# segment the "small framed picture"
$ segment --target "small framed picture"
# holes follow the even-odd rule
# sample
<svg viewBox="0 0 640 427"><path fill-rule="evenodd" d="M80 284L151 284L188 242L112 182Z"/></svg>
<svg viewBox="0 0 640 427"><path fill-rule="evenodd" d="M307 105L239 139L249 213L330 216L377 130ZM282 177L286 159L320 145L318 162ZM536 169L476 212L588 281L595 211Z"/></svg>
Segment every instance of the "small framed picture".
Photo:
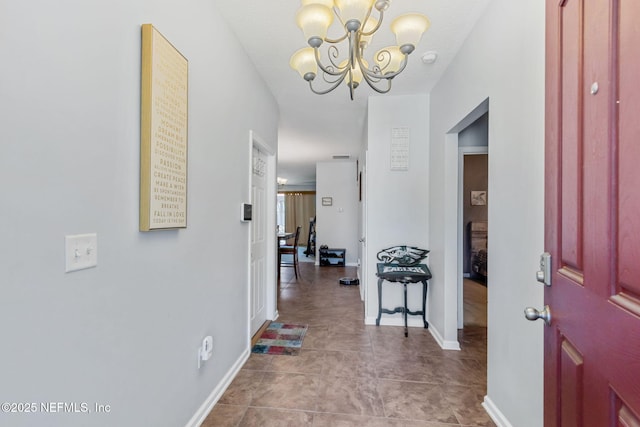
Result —
<svg viewBox="0 0 640 427"><path fill-rule="evenodd" d="M487 191L471 191L471 205L486 205L487 203Z"/></svg>
<svg viewBox="0 0 640 427"><path fill-rule="evenodd" d="M332 206L332 197L322 197L322 206Z"/></svg>

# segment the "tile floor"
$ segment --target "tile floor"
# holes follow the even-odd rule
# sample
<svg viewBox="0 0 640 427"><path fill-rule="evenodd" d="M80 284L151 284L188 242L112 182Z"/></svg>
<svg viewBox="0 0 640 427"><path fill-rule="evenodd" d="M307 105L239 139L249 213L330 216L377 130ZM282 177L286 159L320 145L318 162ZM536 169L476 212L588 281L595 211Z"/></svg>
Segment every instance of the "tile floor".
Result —
<svg viewBox="0 0 640 427"><path fill-rule="evenodd" d="M309 329L299 356L252 355L204 422L201 427L249 426L374 427L414 427L495 426L480 404L486 393L486 327L470 326L460 332L461 351L442 351L426 329L410 328L409 337L405 338L401 327L363 325L363 307L357 286L340 286L337 278L357 275L353 267L316 267L310 263L301 263L301 280L295 281L292 269L283 270L279 296L279 321L309 324Z"/></svg>

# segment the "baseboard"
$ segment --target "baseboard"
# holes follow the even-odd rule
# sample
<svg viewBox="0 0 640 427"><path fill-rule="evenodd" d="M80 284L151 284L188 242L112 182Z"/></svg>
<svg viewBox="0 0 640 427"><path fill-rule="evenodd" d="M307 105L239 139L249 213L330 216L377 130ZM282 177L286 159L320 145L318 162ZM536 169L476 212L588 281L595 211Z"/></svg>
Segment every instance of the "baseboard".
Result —
<svg viewBox="0 0 640 427"><path fill-rule="evenodd" d="M499 427L513 427L512 425L489 397L485 396L482 406L491 418L495 424Z"/></svg>
<svg viewBox="0 0 640 427"><path fill-rule="evenodd" d="M188 422L185 427L199 427L204 421L217 402L222 396L237 374L248 359L250 355L250 349L246 349L219 383Z"/></svg>
<svg viewBox="0 0 640 427"><path fill-rule="evenodd" d="M442 349L447 350L453 350L457 351L461 350L458 340L452 341L448 341L444 339L439 331L432 325L430 325L429 330L431 334Z"/></svg>
<svg viewBox="0 0 640 427"><path fill-rule="evenodd" d="M455 341L445 341L437 330L430 323L428 330L442 349L447 350L460 350L459 342ZM385 326L397 326L404 327L404 319L400 316L395 317L391 316L385 316L380 319L380 325ZM407 327L425 328L421 318L408 318ZM376 325L376 317L369 316L365 318L365 325Z"/></svg>

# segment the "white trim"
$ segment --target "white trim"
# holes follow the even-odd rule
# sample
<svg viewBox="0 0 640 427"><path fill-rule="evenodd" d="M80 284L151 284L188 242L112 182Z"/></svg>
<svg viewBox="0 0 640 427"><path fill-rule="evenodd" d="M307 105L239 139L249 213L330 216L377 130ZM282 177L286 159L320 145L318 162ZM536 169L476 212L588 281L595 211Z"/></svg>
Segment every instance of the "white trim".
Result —
<svg viewBox="0 0 640 427"><path fill-rule="evenodd" d="M277 190L276 177L276 153L255 130L249 130L249 168L248 201L252 196L253 162L253 147L267 155L267 168L265 189L266 215L265 226L267 231L272 226L273 233L266 232L266 248L265 259L274 261L265 264L266 271L265 276L267 281L266 286L266 311L265 316L266 320L273 320L278 317L277 302L277 291L276 250L275 219ZM251 230L248 236L247 277L247 345L250 346L252 336L251 323Z"/></svg>
<svg viewBox="0 0 640 427"><path fill-rule="evenodd" d="M487 396L485 396L482 405L495 424L499 427L513 427L512 425L504 415L497 407L493 401Z"/></svg>
<svg viewBox="0 0 640 427"><path fill-rule="evenodd" d="M186 427L199 427L204 421L223 394L229 386L249 357L251 349L247 348L223 378L218 384L185 426Z"/></svg>
<svg viewBox="0 0 640 427"><path fill-rule="evenodd" d="M440 347L445 350L449 350L460 351L461 349L458 340L452 341L448 341L444 340L440 332L434 327L430 323L429 330L431 334L434 338Z"/></svg>

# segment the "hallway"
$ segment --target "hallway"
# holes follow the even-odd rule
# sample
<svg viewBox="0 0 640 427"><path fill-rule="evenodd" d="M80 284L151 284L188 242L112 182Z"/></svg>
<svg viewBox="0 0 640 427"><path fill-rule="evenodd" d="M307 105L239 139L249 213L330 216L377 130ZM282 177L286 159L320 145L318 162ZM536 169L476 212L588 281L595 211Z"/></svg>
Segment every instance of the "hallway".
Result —
<svg viewBox="0 0 640 427"><path fill-rule="evenodd" d="M363 325L363 309L358 287L339 286L338 277L356 275L355 268L319 268L310 263L300 263L302 280L296 281L291 269L283 270L279 299L279 322L303 323L310 325L299 356L252 355L204 422L202 427L237 426L346 426L394 426L419 427L494 426L480 404L486 392L486 327L470 326L460 333L461 352L441 350L427 330L419 328L410 328L409 337L405 338L401 327Z"/></svg>

